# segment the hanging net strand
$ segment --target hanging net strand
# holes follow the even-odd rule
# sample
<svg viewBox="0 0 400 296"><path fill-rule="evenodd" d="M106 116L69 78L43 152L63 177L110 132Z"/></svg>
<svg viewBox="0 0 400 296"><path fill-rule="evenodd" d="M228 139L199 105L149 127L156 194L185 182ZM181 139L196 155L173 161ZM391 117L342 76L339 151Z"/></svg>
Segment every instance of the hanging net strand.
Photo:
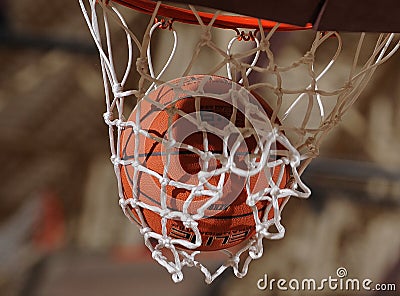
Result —
<svg viewBox="0 0 400 296"><path fill-rule="evenodd" d="M372 48L364 33L360 33L346 73L341 83L329 83L333 69L342 65L339 60L345 46L341 34L334 32L307 32L314 35L308 50L299 57L283 61L270 45L279 31L307 29L253 19L240 28L235 22L243 19L229 17L222 12L204 13L189 4L184 13L168 19L166 7L160 2L132 1L144 4L136 9L151 16L143 36L139 37L120 11L121 6L109 0L79 0L80 6L99 53L104 83L106 110L103 116L108 127L112 162L117 179L119 204L127 217L138 226L152 257L170 273L174 282L183 280L183 267L196 267L204 274L206 283L210 283L229 267L237 277L245 277L251 261L262 256L264 239L280 239L286 235L280 214L290 197L309 198L311 191L300 177L312 159L318 156L321 141L336 126L370 80L377 67L390 58L397 50L400 44L394 34L378 34ZM201 261L205 244L202 223L209 218L210 209L216 209L226 194L225 182L233 182L232 177L243 181L244 200L254 220L254 229L237 247L218 250L226 261L214 271L210 271ZM183 152L199 161L200 170L186 178L176 177L176 155ZM230 114L219 117L217 126L204 119L217 115L204 108L204 102L214 102L222 110L226 104L231 105ZM183 127L193 127L200 144L195 145L177 136ZM162 34L172 42L162 47L162 53L168 52L164 61L160 63L154 54L160 45L154 36ZM179 47L188 45L184 31L186 27L191 29L192 51L189 57L179 54ZM148 154L146 143L152 143L162 161L162 165L150 165L153 160ZM176 207L171 206L171 189L188 193L185 200L174 200ZM181 233L172 233L170 221L178 221L184 228ZM158 119L166 129L164 133L155 133L153 125ZM221 140L220 149L212 149L213 134ZM112 36L123 33L126 51L120 56L123 41ZM146 196L147 184L157 184L157 190ZM116 65L117 54L119 59L126 60L126 66L121 70ZM159 217L157 232L150 217ZM255 143L249 150L243 150L243 145L250 142ZM254 185L254 179L262 179L265 186ZM217 39L222 32L227 38L226 43ZM134 76L139 78L135 88L130 81ZM208 69L204 53L212 60ZM174 79L168 79L169 70L174 72ZM184 17L186 24L175 25ZM230 236L227 240L234 245L234 238ZM223 85L215 91L216 84ZM134 111L129 109L134 101ZM192 102L188 108L185 102Z"/></svg>

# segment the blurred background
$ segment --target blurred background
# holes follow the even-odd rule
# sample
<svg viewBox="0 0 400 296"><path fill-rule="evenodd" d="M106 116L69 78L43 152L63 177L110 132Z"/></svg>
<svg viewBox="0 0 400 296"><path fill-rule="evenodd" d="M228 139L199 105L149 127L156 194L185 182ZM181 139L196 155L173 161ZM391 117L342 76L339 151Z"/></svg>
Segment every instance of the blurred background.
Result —
<svg viewBox="0 0 400 296"><path fill-rule="evenodd" d="M321 158L315 161L304 174L305 181L314 190L311 198L306 201L292 199L282 215L288 232L283 240L264 243L267 249L263 258L252 263L249 274L243 279L235 279L230 269L210 286L205 286L201 272L186 268L184 283L174 284L165 270L153 261L144 247L136 226L130 224L118 207L116 182L109 156L107 129L102 117L105 108L99 60L77 1L0 0L0 269L0 295L10 296L131 295L304 295L287 292L260 291L255 283L266 274L275 278L321 278L335 275L338 267L345 267L352 278L369 278L377 283L395 283L400 290L400 90L400 53L378 70L356 105L345 117L339 128L329 135L321 150ZM149 17L130 12L127 20L141 37ZM338 292L317 292L316 295L349 295ZM399 295L392 292L371 292L371 295Z"/></svg>

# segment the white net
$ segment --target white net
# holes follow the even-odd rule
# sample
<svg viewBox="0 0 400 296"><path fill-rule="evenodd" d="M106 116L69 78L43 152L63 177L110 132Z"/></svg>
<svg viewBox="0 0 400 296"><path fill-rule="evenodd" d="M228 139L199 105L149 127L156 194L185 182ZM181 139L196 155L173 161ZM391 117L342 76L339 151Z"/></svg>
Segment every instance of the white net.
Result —
<svg viewBox="0 0 400 296"><path fill-rule="evenodd" d="M133 33L119 11L120 7L111 1L79 0L90 31L99 50L104 83L107 110L103 116L109 128L111 156L119 186L119 202L126 216L139 225L146 245L152 253L152 257L170 272L175 283L183 279L182 268L186 266L200 268L208 284L231 266L237 277L246 275L250 261L263 255L263 239L278 239L284 237L285 229L281 222L281 211L290 197L307 198L311 193L300 177L307 165L317 156L321 140L340 120L342 116L358 97L370 79L377 66L387 60L400 47L393 34L377 34L372 47L366 41L366 34L360 34L352 55L352 60L342 81L328 72L338 63L339 56L343 49L342 36L335 32L315 32L309 49L297 59L282 65L270 42L279 30L279 24L268 30L264 29L261 22L255 31L244 32L216 28L212 25L222 13L217 11L209 23L205 24L194 6L187 6L199 22L195 25L175 24L172 20L156 19L161 3L157 3L142 40ZM116 70L113 51L120 43L113 43L111 35L119 30L125 35L127 63L122 74ZM170 49L162 66L155 65L153 38L156 31L171 36L171 45L161 45L164 52ZM212 272L201 261L203 253L219 250L227 259ZM196 41L190 49L178 27L183 30L197 28ZM168 71L174 64L180 66L173 70L174 79L167 81ZM228 37L226 44L215 39L220 33ZM131 88L129 77L139 77L137 85ZM189 56L180 55L178 45L182 45ZM210 68L205 69L207 59L215 61Z"/></svg>

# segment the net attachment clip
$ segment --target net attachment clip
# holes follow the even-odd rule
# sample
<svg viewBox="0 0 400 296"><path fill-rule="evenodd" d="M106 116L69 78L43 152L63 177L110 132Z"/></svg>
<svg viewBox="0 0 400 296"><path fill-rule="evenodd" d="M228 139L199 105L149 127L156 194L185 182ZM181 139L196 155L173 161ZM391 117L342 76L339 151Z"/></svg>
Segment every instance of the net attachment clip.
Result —
<svg viewBox="0 0 400 296"><path fill-rule="evenodd" d="M155 24L160 23L159 28L161 29L165 29L172 30L173 28L173 24L175 20L173 18L169 19L163 18L155 18L154 21Z"/></svg>
<svg viewBox="0 0 400 296"><path fill-rule="evenodd" d="M237 36L237 40L240 41L255 41L257 33L259 32L259 29L256 29L252 31L240 31L239 29L235 28L234 31L236 32Z"/></svg>

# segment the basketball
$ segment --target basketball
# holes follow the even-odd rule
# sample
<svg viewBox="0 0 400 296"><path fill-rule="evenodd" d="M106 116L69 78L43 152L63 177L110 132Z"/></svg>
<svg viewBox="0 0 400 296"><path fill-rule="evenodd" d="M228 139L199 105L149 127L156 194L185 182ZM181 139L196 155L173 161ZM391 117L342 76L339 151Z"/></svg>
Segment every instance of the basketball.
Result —
<svg viewBox="0 0 400 296"><path fill-rule="evenodd" d="M128 121L135 122L139 117L141 126L148 134L135 134L134 127L127 127L121 133L121 159L128 161L137 158L143 169L135 171L132 165L121 165L120 172L124 199L131 199L135 192L137 200L146 204L146 207L140 207L140 214L150 229L159 234L163 233L161 213L154 209L167 208L171 215L166 221L166 230L169 237L195 243L196 239L195 231L184 224L180 215L173 215L185 211L194 218L199 208L205 208L203 216L196 220L202 243L196 250L209 251L229 248L249 239L255 232L254 210L245 203L249 192L253 193L270 187L267 176L261 173L247 177L229 172L222 174L214 173L221 169L224 150L223 136L217 133L231 123L237 128L244 128L246 119L244 113L235 109L231 103L214 97L200 96L196 98L183 92L177 95L167 83L148 94L148 98L167 107L162 109L153 104L144 102L130 114ZM237 136L232 134L226 144L228 150L236 151L234 158L236 168L246 168L246 155L254 154L257 146L257 139L253 136L243 136L238 132ZM230 86L223 77L213 76L204 86L212 93L224 93ZM188 92L199 87L199 83L204 83L204 75L189 76L180 88ZM283 188L287 183L289 176L288 169L281 173L281 169L276 168L269 171L275 183L281 180L278 187ZM267 214L269 219L273 218L273 210L268 201L264 200L256 204L259 219ZM191 189L199 184L199 172L209 172L206 178L203 195L193 195ZM213 197L212 193L217 186L222 186L222 196L214 203L204 206ZM253 95L267 115L271 115L271 109L259 96ZM213 127L205 132L200 130L196 123L199 119ZM137 209L131 208L133 217L142 225ZM180 145L172 147L166 144L172 139ZM201 154L210 156L205 160L200 156L202 151L212 154ZM232 123L232 113L236 114ZM137 183L133 182L137 173ZM191 203L185 202L190 198ZM173 184L183 184L178 186Z"/></svg>

